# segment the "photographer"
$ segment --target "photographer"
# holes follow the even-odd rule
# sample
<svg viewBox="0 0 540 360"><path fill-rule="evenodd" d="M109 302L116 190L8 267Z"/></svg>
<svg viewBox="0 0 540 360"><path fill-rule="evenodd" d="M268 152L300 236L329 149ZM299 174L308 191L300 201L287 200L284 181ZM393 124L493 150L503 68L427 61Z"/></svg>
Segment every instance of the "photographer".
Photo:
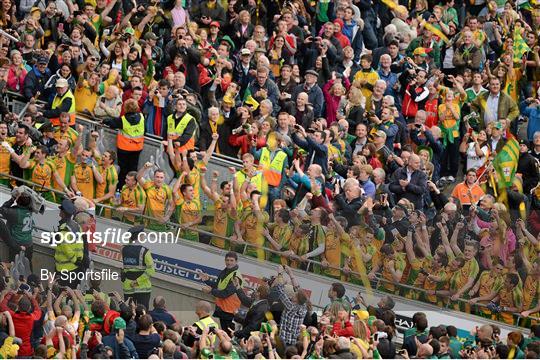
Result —
<svg viewBox="0 0 540 360"><path fill-rule="evenodd" d="M20 251L24 251L31 265L32 261L33 246L32 237L32 232L34 224L32 217L32 199L29 194L13 191L11 199L5 202L0 209L0 214L6 222L0 220L0 238L5 242L9 249L9 262L13 261L15 257Z"/></svg>

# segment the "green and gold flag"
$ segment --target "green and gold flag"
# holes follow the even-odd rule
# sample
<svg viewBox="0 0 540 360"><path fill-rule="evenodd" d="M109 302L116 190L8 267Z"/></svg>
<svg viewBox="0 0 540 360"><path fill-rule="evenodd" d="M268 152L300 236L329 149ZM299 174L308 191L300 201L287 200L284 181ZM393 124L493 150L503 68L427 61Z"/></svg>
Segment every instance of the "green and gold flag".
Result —
<svg viewBox="0 0 540 360"><path fill-rule="evenodd" d="M513 182L516 172L518 164L519 154L519 143L514 137L510 137L507 142L500 152L498 153L493 161L493 165L498 175L499 183L499 188L504 188L512 186Z"/></svg>
<svg viewBox="0 0 540 360"><path fill-rule="evenodd" d="M522 37L520 32L518 31L514 31L513 44L513 59L514 63L520 63L522 60L523 55L530 50L529 46L527 45L525 41Z"/></svg>

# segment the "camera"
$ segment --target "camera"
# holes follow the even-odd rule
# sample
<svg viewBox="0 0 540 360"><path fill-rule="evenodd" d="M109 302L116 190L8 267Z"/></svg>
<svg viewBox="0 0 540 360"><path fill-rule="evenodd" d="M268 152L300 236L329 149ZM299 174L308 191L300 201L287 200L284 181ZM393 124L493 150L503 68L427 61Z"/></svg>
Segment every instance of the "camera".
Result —
<svg viewBox="0 0 540 360"><path fill-rule="evenodd" d="M43 214L45 210L45 199L32 189L26 186L22 185L13 189L11 193L12 197L16 197L21 194L25 194L31 198L31 202L29 207L32 212L35 213Z"/></svg>
<svg viewBox="0 0 540 360"><path fill-rule="evenodd" d="M23 294L27 291L31 291L31 287L27 284L25 283L21 283L23 284L20 284L18 289L17 292L19 294Z"/></svg>
<svg viewBox="0 0 540 360"><path fill-rule="evenodd" d="M216 332L216 328L213 326L212 326L208 328L208 334L215 334Z"/></svg>

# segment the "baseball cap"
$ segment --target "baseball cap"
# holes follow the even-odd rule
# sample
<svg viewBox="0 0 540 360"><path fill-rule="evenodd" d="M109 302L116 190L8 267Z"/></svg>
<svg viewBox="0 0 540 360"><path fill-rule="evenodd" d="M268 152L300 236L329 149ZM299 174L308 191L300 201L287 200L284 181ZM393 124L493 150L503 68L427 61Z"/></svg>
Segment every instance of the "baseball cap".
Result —
<svg viewBox="0 0 540 360"><path fill-rule="evenodd" d="M381 130L377 130L374 134L373 132L373 136L386 138L387 136L385 132Z"/></svg>
<svg viewBox="0 0 540 360"><path fill-rule="evenodd" d="M48 123L43 124L39 129L41 133L47 132L51 132L54 131L54 127L53 127L52 123L48 122Z"/></svg>
<svg viewBox="0 0 540 360"><path fill-rule="evenodd" d="M350 312L361 320L367 320L369 317L369 312L365 310L361 310L360 309L356 310L352 310L354 311Z"/></svg>
<svg viewBox="0 0 540 360"><path fill-rule="evenodd" d="M212 21L209 26L211 27L215 26L213 27L216 27L220 28L220 25L218 21Z"/></svg>
<svg viewBox="0 0 540 360"><path fill-rule="evenodd" d="M66 87L68 86L68 82L67 80L63 78L59 78L56 82L55 87Z"/></svg>
<svg viewBox="0 0 540 360"><path fill-rule="evenodd" d="M503 126L501 122L497 122L495 123L493 128L497 129L498 130L503 130Z"/></svg>
<svg viewBox="0 0 540 360"><path fill-rule="evenodd" d="M68 215L74 215L76 210L74 205L72 201L68 199L64 199L59 207L59 209L63 211Z"/></svg>
<svg viewBox="0 0 540 360"><path fill-rule="evenodd" d="M413 51L413 55L417 55L423 57L427 57L428 55L428 49L422 47L418 47Z"/></svg>
<svg viewBox="0 0 540 360"><path fill-rule="evenodd" d="M149 32L145 34L144 39L147 40L157 40L158 38L156 34L152 32Z"/></svg>
<svg viewBox="0 0 540 360"><path fill-rule="evenodd" d="M249 49L245 48L243 48L242 50L241 48L240 54L243 55L251 55L251 51Z"/></svg>
<svg viewBox="0 0 540 360"><path fill-rule="evenodd" d="M124 30L124 34L134 35L135 33L134 29L132 27L128 27Z"/></svg>
<svg viewBox="0 0 540 360"><path fill-rule="evenodd" d="M48 58L44 56L40 56L39 58L38 56L37 63L40 64L48 64L49 60Z"/></svg>

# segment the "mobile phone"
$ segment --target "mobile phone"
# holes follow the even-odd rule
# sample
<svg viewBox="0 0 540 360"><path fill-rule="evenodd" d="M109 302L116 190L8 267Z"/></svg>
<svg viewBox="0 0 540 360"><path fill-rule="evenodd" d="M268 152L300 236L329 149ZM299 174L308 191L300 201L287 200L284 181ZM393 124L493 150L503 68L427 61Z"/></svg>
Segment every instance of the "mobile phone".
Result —
<svg viewBox="0 0 540 360"><path fill-rule="evenodd" d="M378 341L378 340L379 335L377 331L376 333L374 333L372 337L374 342L377 341Z"/></svg>
<svg viewBox="0 0 540 360"><path fill-rule="evenodd" d="M105 103L106 99L103 97L99 100L103 103Z"/></svg>
<svg viewBox="0 0 540 360"><path fill-rule="evenodd" d="M59 24L58 25L58 30L60 31L64 31L64 25L65 24L61 23Z"/></svg>
<svg viewBox="0 0 540 360"><path fill-rule="evenodd" d="M395 228L391 230L391 233L395 236L397 236L399 233L398 229Z"/></svg>

